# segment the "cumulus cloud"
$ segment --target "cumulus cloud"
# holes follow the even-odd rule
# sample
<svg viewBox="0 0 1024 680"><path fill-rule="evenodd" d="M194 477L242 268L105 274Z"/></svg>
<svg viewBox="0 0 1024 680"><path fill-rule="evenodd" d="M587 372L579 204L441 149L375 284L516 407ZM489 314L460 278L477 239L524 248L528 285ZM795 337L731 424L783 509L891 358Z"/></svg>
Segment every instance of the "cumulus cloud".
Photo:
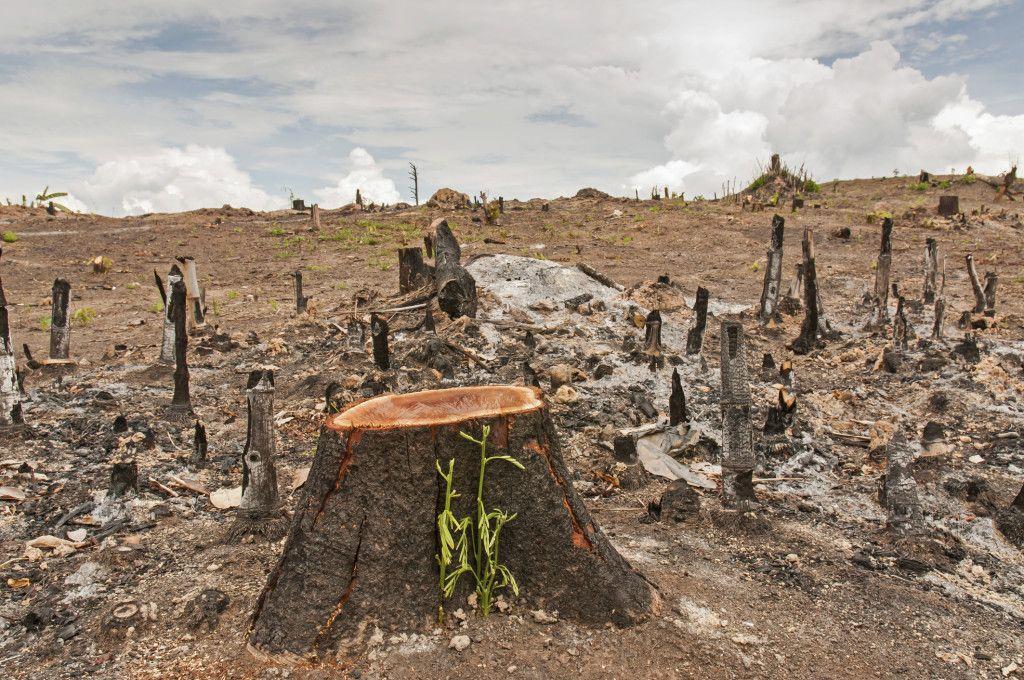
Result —
<svg viewBox="0 0 1024 680"><path fill-rule="evenodd" d="M1008 151L1024 149L1024 116L993 116L967 96L964 79L952 75L928 79L918 70L900 65L900 55L890 43L880 40L856 56L835 60L830 67L813 60L770 62L758 60L734 67L728 78L706 83L705 88L680 91L665 107L662 114L673 123L663 141L673 160L630 177L633 185L674 176L691 193L710 194L737 175L741 184L752 178L758 166L776 151L792 165L802 165L818 178L880 176L895 168L908 173L923 167L938 172L970 164L994 172L1007 164Z"/></svg>
<svg viewBox="0 0 1024 680"><path fill-rule="evenodd" d="M337 184L314 191L325 207L336 207L354 202L357 188L364 200L369 202L393 204L400 201L401 197L393 181L383 176L383 168L379 167L371 154L361 147L356 147L348 154L349 172L338 180Z"/></svg>
<svg viewBox="0 0 1024 680"><path fill-rule="evenodd" d="M75 188L75 192L95 212L119 214L140 214L152 212L177 212L227 204L259 210L279 209L285 207L285 199L270 195L253 184L249 175L238 168L234 158L221 148L189 145L183 148L165 148L148 154L123 157L100 164L91 177Z"/></svg>

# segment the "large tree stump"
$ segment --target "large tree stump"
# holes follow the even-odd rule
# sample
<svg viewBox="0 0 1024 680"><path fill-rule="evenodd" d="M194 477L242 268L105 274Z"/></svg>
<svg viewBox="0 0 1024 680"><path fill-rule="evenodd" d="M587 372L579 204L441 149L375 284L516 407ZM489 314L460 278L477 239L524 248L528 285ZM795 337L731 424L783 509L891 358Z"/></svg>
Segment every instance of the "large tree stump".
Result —
<svg viewBox="0 0 1024 680"><path fill-rule="evenodd" d="M431 225L435 233L434 249L435 255L435 276L438 303L441 309L452 319L462 316L475 317L477 309L477 296L475 280L460 263L461 249L445 219L440 218Z"/></svg>
<svg viewBox="0 0 1024 680"><path fill-rule="evenodd" d="M949 217L959 213L959 198L955 195L941 195L939 198L938 210L937 211L940 216Z"/></svg>
<svg viewBox="0 0 1024 680"><path fill-rule="evenodd" d="M242 493L235 523L230 532L233 539L248 534L257 534L272 540L277 540L283 535L284 527L280 510L280 499L275 461L276 455L276 438L274 426L274 397L275 391L273 370L259 369L250 372L247 383L247 435L242 457Z"/></svg>
<svg viewBox="0 0 1024 680"><path fill-rule="evenodd" d="M3 287L2 278L0 278L0 426L20 425L24 422L21 401L21 394L17 376L14 349L11 337L6 298ZM3 252L0 248L0 258Z"/></svg>
<svg viewBox="0 0 1024 680"><path fill-rule="evenodd" d="M802 244L804 280L804 297L805 317L802 323L800 335L792 342L791 349L797 354L807 354L820 345L820 319L818 289L817 285L813 233L811 229L805 229Z"/></svg>
<svg viewBox="0 0 1024 680"><path fill-rule="evenodd" d="M778 299L781 287L784 231L785 219L778 215L774 215L772 222L771 246L767 253L767 261L758 317L762 324L773 320L781 321L778 309Z"/></svg>
<svg viewBox="0 0 1024 680"><path fill-rule="evenodd" d="M169 306L174 325L174 356L175 360L174 383L174 390L171 405L171 411L190 415L192 411L191 405L189 383L189 371L187 361L187 349L188 341L186 327L187 304L186 287L184 281L175 281L172 287L169 299Z"/></svg>
<svg viewBox="0 0 1024 680"><path fill-rule="evenodd" d="M876 265L873 294L871 298L873 307L871 320L868 325L869 328L879 328L885 326L889 319L888 305L892 256L892 237L893 223L891 218L885 218L882 225L880 250Z"/></svg>
<svg viewBox="0 0 1024 680"><path fill-rule="evenodd" d="M182 273L178 265L172 265L167 277L166 288L158 273L154 270L155 281L164 306L163 325L163 331L159 363L171 365L175 363L175 329L174 320L171 314L170 296L175 282L182 282Z"/></svg>
<svg viewBox="0 0 1024 680"><path fill-rule="evenodd" d="M517 515L500 533L500 560L512 573L519 585L518 607L559 611L560 616L595 623L633 624L657 609L658 597L648 582L615 551L574 492L549 415L535 388L487 385L382 396L352 406L328 418L321 432L315 457L280 560L258 600L248 642L263 654L308 657L359 651L374 631L425 630L436 625L439 609L465 607L471 581L464 578L451 600L441 600L437 556L437 512L443 508L446 487L435 466L447 470L449 461L454 460L453 488L460 494L451 507L456 517L472 516L476 500L481 448L459 436L460 430L479 439L484 423L491 426L488 455L509 455L525 467L521 470L506 462L492 462L482 483L486 506ZM504 597L515 599L507 588Z"/></svg>
<svg viewBox="0 0 1024 680"><path fill-rule="evenodd" d="M53 283L51 294L51 315L49 355L50 359L68 359L70 344L70 318L68 312L70 297L70 285L67 280L58 278Z"/></svg>

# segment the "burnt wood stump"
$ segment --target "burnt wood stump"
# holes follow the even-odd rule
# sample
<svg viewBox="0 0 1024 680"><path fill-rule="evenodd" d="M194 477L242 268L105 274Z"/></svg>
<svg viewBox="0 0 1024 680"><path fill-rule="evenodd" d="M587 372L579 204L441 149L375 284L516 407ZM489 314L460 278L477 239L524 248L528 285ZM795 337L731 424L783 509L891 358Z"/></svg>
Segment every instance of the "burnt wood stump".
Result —
<svg viewBox="0 0 1024 680"><path fill-rule="evenodd" d="M11 337L6 298L3 287L2 278L0 278L0 427L19 425L24 422L19 383L17 375L14 348ZM0 256L4 252L0 248Z"/></svg>
<svg viewBox="0 0 1024 680"><path fill-rule="evenodd" d="M947 217L953 216L959 213L959 199L957 195L943 195L939 197L938 211L939 215Z"/></svg>
<svg viewBox="0 0 1024 680"><path fill-rule="evenodd" d="M68 312L70 297L70 284L66 279L56 278L53 284L51 294L51 315L49 355L50 359L68 359L70 344L70 318Z"/></svg>
<svg viewBox="0 0 1024 680"><path fill-rule="evenodd" d="M475 279L460 263L461 257L461 249L446 220L440 218L431 225L434 230L435 278L439 306L450 318L455 319L461 316L475 317L477 309L477 295Z"/></svg>
<svg viewBox="0 0 1024 680"><path fill-rule="evenodd" d="M479 473L480 447L460 437L460 431L480 438L483 425L489 425L488 456L509 455L524 465L522 470L507 463L492 463L482 483L487 507L517 514L500 533L500 558L519 584L518 606L558 611L560 616L597 624L629 625L644 619L658 608L659 597L648 581L615 551L572 488L552 422L538 390L526 387L482 386L383 396L358 403L328 418L322 428L314 460L279 561L258 600L249 633L249 646L255 653L295 659L360 653L374 631L427 630L436 625L440 606L449 611L465 606L473 578L463 579L450 600L440 597L437 537L438 511L444 507L446 486L435 466L446 470L454 459L454 489L461 495L451 503L456 517L472 516ZM499 591L511 599L510 589Z"/></svg>
<svg viewBox="0 0 1024 680"><path fill-rule="evenodd" d="M403 294L416 290L430 283L432 276L430 269L424 262L422 247L404 247L398 249L399 271L399 292Z"/></svg>

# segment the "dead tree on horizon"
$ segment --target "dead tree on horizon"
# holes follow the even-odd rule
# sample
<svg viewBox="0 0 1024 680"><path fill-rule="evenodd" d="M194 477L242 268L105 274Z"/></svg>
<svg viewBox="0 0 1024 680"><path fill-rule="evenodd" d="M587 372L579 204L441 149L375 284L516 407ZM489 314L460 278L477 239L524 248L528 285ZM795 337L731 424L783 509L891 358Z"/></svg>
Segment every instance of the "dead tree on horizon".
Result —
<svg viewBox="0 0 1024 680"><path fill-rule="evenodd" d="M417 207L419 204L418 179L418 171L417 167L414 163L410 162L410 169L409 176L412 182L410 189L412 192L414 203Z"/></svg>

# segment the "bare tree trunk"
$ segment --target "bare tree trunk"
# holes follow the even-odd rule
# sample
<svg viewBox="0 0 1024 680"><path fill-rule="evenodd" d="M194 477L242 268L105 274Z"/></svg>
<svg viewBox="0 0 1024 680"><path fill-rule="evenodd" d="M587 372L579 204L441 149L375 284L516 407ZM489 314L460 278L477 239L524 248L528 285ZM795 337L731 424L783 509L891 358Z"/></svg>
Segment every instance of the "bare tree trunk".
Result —
<svg viewBox="0 0 1024 680"><path fill-rule="evenodd" d="M431 275L423 259L423 253L421 247L408 247L398 249L399 271L399 292L403 294L416 290L429 283Z"/></svg>
<svg viewBox="0 0 1024 680"><path fill-rule="evenodd" d="M431 225L435 231L435 278L437 286L437 295L439 306L450 318L455 319L461 316L475 317L477 309L477 294L475 280L460 264L461 249L446 221L441 217Z"/></svg>
<svg viewBox="0 0 1024 680"><path fill-rule="evenodd" d="M70 283L64 279L56 278L53 284L51 292L51 314L49 358L54 359L69 359L70 334L70 318L68 312L70 297Z"/></svg>
<svg viewBox="0 0 1024 680"><path fill-rule="evenodd" d="M939 262L939 255L938 244L934 238L927 238L925 252L925 269L923 291L924 302L930 304L935 301L936 292L938 284Z"/></svg>
<svg viewBox="0 0 1024 680"><path fill-rule="evenodd" d="M296 314L300 315L306 313L309 297L303 295L302 278L302 274L300 270L296 270L293 274L295 282L296 310Z"/></svg>
<svg viewBox="0 0 1024 680"><path fill-rule="evenodd" d="M932 334L933 339L942 339L944 336L944 325L946 304L944 297L940 297L935 300L934 315L934 320Z"/></svg>
<svg viewBox="0 0 1024 680"><path fill-rule="evenodd" d="M888 322L889 316L888 307L892 254L892 244L891 239L893 224L891 218L884 218L882 226L882 233L880 250L876 265L875 279L873 295L873 315L868 327L875 328L882 327Z"/></svg>
<svg viewBox="0 0 1024 680"><path fill-rule="evenodd" d="M806 354L819 346L819 305L816 275L814 242L812 229L805 229L802 242L804 281L804 297L805 317L802 323L800 335L792 342L791 349L797 354Z"/></svg>
<svg viewBox="0 0 1024 680"><path fill-rule="evenodd" d="M175 409L191 412L191 407L189 385L189 371L187 363L187 350L188 340L186 327L187 305L186 287L183 281L176 281L172 286L169 305L174 325L174 353L175 357L174 390L171 406Z"/></svg>
<svg viewBox="0 0 1024 680"><path fill-rule="evenodd" d="M159 363L174 364L175 360L175 330L174 321L171 315L170 294L176 282L181 282L183 277L181 271L177 265L172 265L167 277L166 288L157 273L154 271L157 287L164 305L162 342Z"/></svg>
<svg viewBox="0 0 1024 680"><path fill-rule="evenodd" d="M897 297L897 308L893 323L893 344L895 352L902 353L908 349L908 338L909 328L904 306L904 298L902 295Z"/></svg>
<svg viewBox="0 0 1024 680"><path fill-rule="evenodd" d="M372 314L370 324L371 334L373 346L373 352L374 362L377 368L384 371L389 370L390 366L388 339L389 330L387 321L383 318L375 314Z"/></svg>
<svg viewBox="0 0 1024 680"><path fill-rule="evenodd" d="M275 391L273 370L255 370L249 374L246 391L248 412L247 437L242 459L243 465L242 494L237 521L231 532L232 537L236 538L249 533L258 533L273 541L283 534L284 528L275 462L276 452L276 438L274 426L274 397Z"/></svg>
<svg viewBox="0 0 1024 680"><path fill-rule="evenodd" d="M996 291L998 280L997 274L993 272L986 272L985 277L985 286L984 290L985 306L984 315L990 317L995 317Z"/></svg>
<svg viewBox="0 0 1024 680"><path fill-rule="evenodd" d="M721 404L723 422L722 445L722 484L723 502L727 504L748 504L756 500L753 494L752 479L756 460L753 448L751 417L751 396L746 355L746 342L741 322L723 321L721 328Z"/></svg>
<svg viewBox="0 0 1024 680"><path fill-rule="evenodd" d="M694 309L696 316L694 326L689 329L687 336L687 344L686 351L688 355L695 355L701 352L707 321L707 315L709 296L709 291L698 285L695 302Z"/></svg>
<svg viewBox="0 0 1024 680"><path fill-rule="evenodd" d="M318 204L313 204L311 208L311 215L312 229L318 232L321 228L321 210Z"/></svg>
<svg viewBox="0 0 1024 680"><path fill-rule="evenodd" d="M204 306L202 301L204 296L198 281L197 268L194 257L189 256L175 258L182 264L183 278L187 292L188 304L192 311L191 319L193 320L195 326L200 327L205 325L205 313Z"/></svg>
<svg viewBox="0 0 1024 680"><path fill-rule="evenodd" d="M767 323L772 320L780 320L778 309L778 299L781 288L783 249L785 219L776 213L772 221L771 247L767 252L767 260L763 287L758 317L761 323Z"/></svg>
<svg viewBox="0 0 1024 680"><path fill-rule="evenodd" d="M975 299L975 305L970 312L975 313L979 313L984 311L986 307L986 298L974 264L973 254L969 253L966 256L967 269Z"/></svg>
<svg viewBox="0 0 1024 680"><path fill-rule="evenodd" d="M0 426L18 425L24 423L21 401L21 394L17 377L14 347L12 343L6 297L3 288L2 278L0 278ZM0 248L0 258L3 252Z"/></svg>

